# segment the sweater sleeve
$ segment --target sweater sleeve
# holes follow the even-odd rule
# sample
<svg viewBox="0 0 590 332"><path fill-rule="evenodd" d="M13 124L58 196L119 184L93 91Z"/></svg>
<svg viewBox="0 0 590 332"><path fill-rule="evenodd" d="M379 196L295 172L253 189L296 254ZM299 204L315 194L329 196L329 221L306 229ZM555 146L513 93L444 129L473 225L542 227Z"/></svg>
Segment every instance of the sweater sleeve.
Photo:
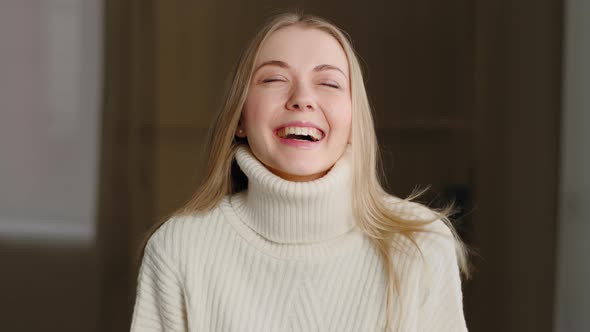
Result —
<svg viewBox="0 0 590 332"><path fill-rule="evenodd" d="M187 331L186 307L182 286L173 260L169 259L157 241L159 236L156 232L147 243L139 272L136 298L130 331L157 331L162 332Z"/></svg>
<svg viewBox="0 0 590 332"><path fill-rule="evenodd" d="M463 302L460 272L455 249L455 241L448 227L441 222L437 222L440 226L435 233L427 233L424 250L427 267L423 276L423 296L421 305L418 331L423 332L435 331L440 332L466 332L467 328L463 310Z"/></svg>

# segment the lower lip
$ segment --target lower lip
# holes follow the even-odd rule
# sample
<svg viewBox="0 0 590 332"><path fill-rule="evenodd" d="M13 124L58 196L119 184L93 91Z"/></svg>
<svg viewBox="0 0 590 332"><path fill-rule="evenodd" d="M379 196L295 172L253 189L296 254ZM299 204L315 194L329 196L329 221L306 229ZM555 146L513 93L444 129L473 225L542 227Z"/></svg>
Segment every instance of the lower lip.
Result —
<svg viewBox="0 0 590 332"><path fill-rule="evenodd" d="M275 134L275 137L283 144L299 148L312 148L317 146L323 141L323 137L321 141L312 142L303 140L293 139L282 138Z"/></svg>

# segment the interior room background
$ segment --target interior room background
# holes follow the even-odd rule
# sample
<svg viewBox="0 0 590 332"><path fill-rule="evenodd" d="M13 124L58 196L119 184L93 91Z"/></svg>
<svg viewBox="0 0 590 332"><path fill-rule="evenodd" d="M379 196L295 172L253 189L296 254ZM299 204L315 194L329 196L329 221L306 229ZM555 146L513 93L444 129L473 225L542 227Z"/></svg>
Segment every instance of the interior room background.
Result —
<svg viewBox="0 0 590 332"><path fill-rule="evenodd" d="M476 269L473 280L464 283L464 305L469 331L532 331L589 332L590 264L584 253L590 252L589 168L590 78L590 27L584 13L590 13L590 4L581 0L489 0L343 1L197 0L1 0L0 5L0 243L0 295L0 331L127 331L134 299L140 240L149 226L169 214L189 197L203 174L205 139L212 117L220 106L231 70L244 46L267 17L286 9L299 9L331 19L348 32L363 61L367 88L374 111L389 191L402 198L416 188L431 187L421 201L436 206L455 198L460 210L453 220L466 242L478 253L472 259Z"/></svg>

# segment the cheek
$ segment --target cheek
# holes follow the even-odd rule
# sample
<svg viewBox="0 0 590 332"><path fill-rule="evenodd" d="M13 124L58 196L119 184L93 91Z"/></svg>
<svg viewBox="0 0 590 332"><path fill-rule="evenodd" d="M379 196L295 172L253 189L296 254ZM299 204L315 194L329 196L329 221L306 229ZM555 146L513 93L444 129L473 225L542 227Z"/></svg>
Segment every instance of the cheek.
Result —
<svg viewBox="0 0 590 332"><path fill-rule="evenodd" d="M245 102L244 106L244 110L242 114L246 127L249 127L254 124L258 126L269 121L274 113L275 105L277 104L277 100L268 94L252 91L248 96Z"/></svg>
<svg viewBox="0 0 590 332"><path fill-rule="evenodd" d="M348 135L350 131L351 125L352 115L351 108L351 104L349 100L332 100L331 103L330 112L327 112L327 120L332 131L341 135Z"/></svg>

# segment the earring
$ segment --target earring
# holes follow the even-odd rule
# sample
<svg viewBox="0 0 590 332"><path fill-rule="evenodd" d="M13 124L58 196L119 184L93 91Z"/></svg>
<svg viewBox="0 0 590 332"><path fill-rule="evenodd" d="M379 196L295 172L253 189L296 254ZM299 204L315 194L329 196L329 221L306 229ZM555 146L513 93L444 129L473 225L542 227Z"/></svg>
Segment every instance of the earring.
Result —
<svg viewBox="0 0 590 332"><path fill-rule="evenodd" d="M241 128L239 128L237 132L237 135L240 136L244 135L244 130Z"/></svg>

